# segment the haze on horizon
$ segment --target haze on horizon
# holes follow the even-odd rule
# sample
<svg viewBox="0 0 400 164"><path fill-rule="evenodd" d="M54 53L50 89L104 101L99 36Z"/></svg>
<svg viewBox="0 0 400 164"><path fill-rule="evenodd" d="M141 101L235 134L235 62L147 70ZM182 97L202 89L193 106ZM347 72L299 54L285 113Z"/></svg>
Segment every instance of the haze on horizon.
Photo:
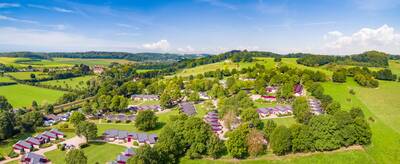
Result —
<svg viewBox="0 0 400 164"><path fill-rule="evenodd" d="M304 1L284 0L251 0L247 1L237 0L175 0L171 1L165 0L150 1L146 0L121 0L117 1L101 0L95 2L87 0L83 1L73 0L69 1L61 0L36 1L32 0L6 0L0 2L0 52L17 51L67 51L111 51L144 52L201 53L218 53L235 49L243 49L263 51L270 51L279 53L304 52L327 54L351 54L371 50L378 50L393 54L400 54L400 1L396 0L308 0Z"/></svg>

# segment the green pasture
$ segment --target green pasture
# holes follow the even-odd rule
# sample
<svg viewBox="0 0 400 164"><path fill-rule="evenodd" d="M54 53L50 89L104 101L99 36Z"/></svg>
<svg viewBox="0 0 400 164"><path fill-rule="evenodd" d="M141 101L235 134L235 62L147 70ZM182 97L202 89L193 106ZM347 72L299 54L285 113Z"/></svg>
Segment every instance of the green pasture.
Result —
<svg viewBox="0 0 400 164"><path fill-rule="evenodd" d="M122 59L90 59L72 58L53 58L54 61L58 63L71 65L80 64L84 64L90 66L98 65L107 66L114 62L122 64L135 63L132 61L130 61Z"/></svg>
<svg viewBox="0 0 400 164"><path fill-rule="evenodd" d="M32 103L32 101L36 101L40 104L49 103L53 103L64 94L64 92L55 90L37 87L26 85L20 84L16 84L18 85L1 86L0 89L0 95L2 95L6 97L9 103L11 103L13 107L30 107Z"/></svg>
<svg viewBox="0 0 400 164"><path fill-rule="evenodd" d="M31 76L31 74L35 74L35 78L38 79L45 78L49 77L49 75L45 73L41 72L9 72L11 73L6 73L9 75L19 80L28 80L32 79Z"/></svg>
<svg viewBox="0 0 400 164"><path fill-rule="evenodd" d="M97 77L95 76L81 76L83 77L70 78L68 79L54 80L42 82L39 83L42 84L47 85L60 87L66 89L83 89L87 88L87 86L86 82L93 78Z"/></svg>
<svg viewBox="0 0 400 164"><path fill-rule="evenodd" d="M4 76L0 76L0 83L5 83L12 82L16 82L8 77Z"/></svg>
<svg viewBox="0 0 400 164"><path fill-rule="evenodd" d="M117 156L127 149L126 148L126 147L118 145L106 143L98 142L92 142L89 147L83 148L84 153L88 159L87 163L92 164L96 163L100 163L102 164L116 160ZM65 164L65 158L66 152L57 149L49 152L46 152L45 155L53 164Z"/></svg>
<svg viewBox="0 0 400 164"><path fill-rule="evenodd" d="M398 75L399 78L400 74L400 60L390 60L389 63L389 67L392 71L393 73Z"/></svg>

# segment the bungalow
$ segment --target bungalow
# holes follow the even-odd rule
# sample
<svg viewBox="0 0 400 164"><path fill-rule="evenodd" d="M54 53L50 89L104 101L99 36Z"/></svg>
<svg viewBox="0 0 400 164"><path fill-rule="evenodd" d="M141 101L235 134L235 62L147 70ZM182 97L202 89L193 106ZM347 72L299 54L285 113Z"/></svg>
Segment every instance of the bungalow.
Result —
<svg viewBox="0 0 400 164"><path fill-rule="evenodd" d="M309 107L310 105L311 113L312 113L316 115L322 114L323 112L321 105L321 102L319 100L315 99L309 99L308 101Z"/></svg>
<svg viewBox="0 0 400 164"><path fill-rule="evenodd" d="M32 149L33 148L31 144L23 140L18 141L15 145L14 143L13 148L14 152L19 153L26 152L30 152Z"/></svg>
<svg viewBox="0 0 400 164"><path fill-rule="evenodd" d="M27 153L23 156L22 155L21 162L21 163L26 164L44 164L48 162L48 158L47 160L44 156L37 154L29 152Z"/></svg>
<svg viewBox="0 0 400 164"><path fill-rule="evenodd" d="M273 109L267 108L259 108L258 110L257 108L258 115L259 113L260 118L265 118L269 116L270 115L270 111Z"/></svg>
<svg viewBox="0 0 400 164"><path fill-rule="evenodd" d="M110 115L106 115L105 118L107 121L112 122L116 121L117 122L133 121L135 120L135 115L131 115L119 114L115 115L111 114Z"/></svg>
<svg viewBox="0 0 400 164"><path fill-rule="evenodd" d="M129 107L128 105L128 110L134 111L138 111L151 110L156 112L158 111L162 111L162 107L159 105L145 105L141 106L131 105Z"/></svg>
<svg viewBox="0 0 400 164"><path fill-rule="evenodd" d="M129 142L136 141L141 145L148 144L153 145L158 139L157 135L153 134L147 135L149 134L143 133L139 133L131 132L120 130L115 130L111 129L113 130L106 130L103 134L103 139L108 142L115 142L113 141L122 142Z"/></svg>
<svg viewBox="0 0 400 164"><path fill-rule="evenodd" d="M193 104L188 102L184 102L180 104L181 111L186 114L186 115L191 116L195 115L197 113L195 108Z"/></svg>
<svg viewBox="0 0 400 164"><path fill-rule="evenodd" d="M49 140L56 140L57 139L57 135L48 131L46 131L42 133L43 135L49 138Z"/></svg>
<svg viewBox="0 0 400 164"><path fill-rule="evenodd" d="M298 96L296 97L300 96L304 96L305 92L304 93L303 86L300 84L296 84L293 89L294 95L294 96Z"/></svg>
<svg viewBox="0 0 400 164"><path fill-rule="evenodd" d="M287 115L293 113L293 110L291 106L287 105L285 106L280 106L265 108L261 108L257 109L258 115L259 113L260 118L266 118L272 116L272 117L276 117L280 115Z"/></svg>
<svg viewBox="0 0 400 164"><path fill-rule="evenodd" d="M34 148L40 148L38 147L42 144L41 143L38 139L32 137L28 137L25 141L30 144L32 144L30 145Z"/></svg>
<svg viewBox="0 0 400 164"><path fill-rule="evenodd" d="M152 100L159 100L159 96L157 95L145 95L135 94L131 96L132 101L133 100L138 100L136 101L141 100L147 101Z"/></svg>
<svg viewBox="0 0 400 164"><path fill-rule="evenodd" d="M269 95L265 96L261 96L263 100L267 101L272 102L277 100L275 96L272 96Z"/></svg>
<svg viewBox="0 0 400 164"><path fill-rule="evenodd" d="M218 114L215 112L208 112L204 117L204 121L211 126L212 131L218 134L222 134L223 133L223 129L221 124L218 120Z"/></svg>
<svg viewBox="0 0 400 164"><path fill-rule="evenodd" d="M57 131L59 130L54 128L49 131L49 132L54 134L58 137L56 138L64 138L64 133L59 131Z"/></svg>
<svg viewBox="0 0 400 164"><path fill-rule="evenodd" d="M131 157L132 156L136 155L136 153L133 148L127 148L122 154L125 156Z"/></svg>
<svg viewBox="0 0 400 164"><path fill-rule="evenodd" d="M49 142L50 138L42 134L38 134L38 135L33 138L35 138L40 141L41 144Z"/></svg>
<svg viewBox="0 0 400 164"><path fill-rule="evenodd" d="M126 164L129 158L129 157L121 154L117 156L116 163L119 164Z"/></svg>
<svg viewBox="0 0 400 164"><path fill-rule="evenodd" d="M276 93L279 88L275 86L267 86L265 89L266 92L269 93Z"/></svg>

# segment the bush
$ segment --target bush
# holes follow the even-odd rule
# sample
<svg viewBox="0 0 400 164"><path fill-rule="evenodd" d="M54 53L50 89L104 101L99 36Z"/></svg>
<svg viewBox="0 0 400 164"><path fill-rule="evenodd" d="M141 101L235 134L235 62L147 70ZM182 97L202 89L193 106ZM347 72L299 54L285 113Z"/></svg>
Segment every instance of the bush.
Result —
<svg viewBox="0 0 400 164"><path fill-rule="evenodd" d="M0 161L4 160L6 158L4 156L0 155Z"/></svg>
<svg viewBox="0 0 400 164"><path fill-rule="evenodd" d="M133 144L135 146L139 146L138 142L134 141Z"/></svg>
<svg viewBox="0 0 400 164"><path fill-rule="evenodd" d="M351 95L355 95L356 94L354 90L352 89L350 89L349 92Z"/></svg>
<svg viewBox="0 0 400 164"><path fill-rule="evenodd" d="M8 157L13 158L20 156L18 155L20 154L15 153L17 152L11 151L8 155Z"/></svg>
<svg viewBox="0 0 400 164"><path fill-rule="evenodd" d="M50 143L45 143L41 145L40 144L40 148L46 148L52 146L52 144Z"/></svg>
<svg viewBox="0 0 400 164"><path fill-rule="evenodd" d="M87 143L82 143L78 145L80 146L79 147L82 149L88 147L90 145Z"/></svg>

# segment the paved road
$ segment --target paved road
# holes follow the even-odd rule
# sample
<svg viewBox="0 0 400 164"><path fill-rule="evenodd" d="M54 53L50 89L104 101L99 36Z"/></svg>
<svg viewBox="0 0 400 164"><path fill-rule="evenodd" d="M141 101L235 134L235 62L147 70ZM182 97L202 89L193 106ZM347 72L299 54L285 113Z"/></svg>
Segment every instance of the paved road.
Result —
<svg viewBox="0 0 400 164"><path fill-rule="evenodd" d="M67 139L60 143L64 143L68 145L74 145L75 147L79 147L79 144L85 142L85 139L77 136L74 137L69 139ZM55 144L51 146L46 148L40 149L38 151L32 152L34 153L42 155L44 155L44 153L58 149L57 148L57 144ZM0 162L0 164L4 164L15 160L19 160L20 158L21 157L17 157L15 158L11 158Z"/></svg>

